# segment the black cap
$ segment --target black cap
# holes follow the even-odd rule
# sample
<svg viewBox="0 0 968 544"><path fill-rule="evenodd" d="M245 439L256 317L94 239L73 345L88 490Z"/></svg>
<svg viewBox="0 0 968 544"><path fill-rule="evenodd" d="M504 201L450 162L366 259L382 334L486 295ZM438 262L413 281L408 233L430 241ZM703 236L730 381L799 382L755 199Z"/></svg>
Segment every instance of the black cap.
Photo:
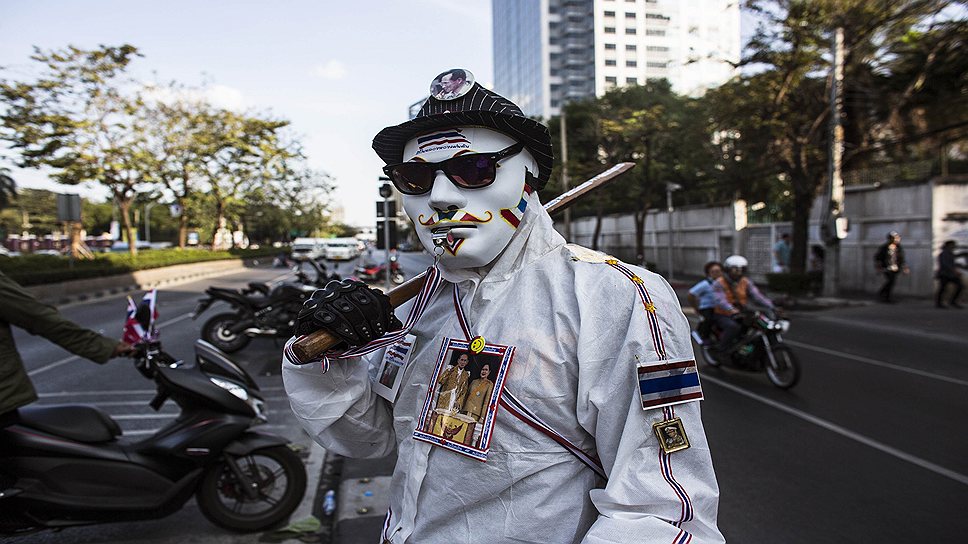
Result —
<svg viewBox="0 0 968 544"><path fill-rule="evenodd" d="M525 116L518 106L507 99L473 81L473 76L469 71L454 69L442 73L435 78L431 88L431 95L423 105L415 118L401 124L385 128L374 137L372 147L386 164L395 164L403 161L403 153L406 143L417 135L443 127L480 126L492 129L505 134L524 144L536 161L539 170L529 182L535 190L541 190L548 183L553 165L553 152L548 128L539 122ZM456 72L465 74L467 83L464 87L448 95L440 87L441 79Z"/></svg>

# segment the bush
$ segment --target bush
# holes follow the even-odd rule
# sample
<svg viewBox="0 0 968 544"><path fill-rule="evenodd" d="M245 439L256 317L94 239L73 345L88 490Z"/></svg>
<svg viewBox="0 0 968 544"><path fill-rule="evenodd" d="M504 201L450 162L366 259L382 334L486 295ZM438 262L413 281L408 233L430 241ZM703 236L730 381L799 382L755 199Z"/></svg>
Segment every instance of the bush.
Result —
<svg viewBox="0 0 968 544"><path fill-rule="evenodd" d="M812 288L813 277L806 273L770 273L766 274L768 287L771 291L789 294L790 295L803 295L811 292Z"/></svg>
<svg viewBox="0 0 968 544"><path fill-rule="evenodd" d="M224 251L213 251L202 249L178 249L146 250L141 251L133 258L127 253L117 253L97 254L93 260L75 260L72 269L68 257L41 255L24 255L16 257L0 257L0 271L24 286L44 284L72 280L130 273L139 270L206 261L253 258L278 254L281 250L269 247L252 250L235 249Z"/></svg>

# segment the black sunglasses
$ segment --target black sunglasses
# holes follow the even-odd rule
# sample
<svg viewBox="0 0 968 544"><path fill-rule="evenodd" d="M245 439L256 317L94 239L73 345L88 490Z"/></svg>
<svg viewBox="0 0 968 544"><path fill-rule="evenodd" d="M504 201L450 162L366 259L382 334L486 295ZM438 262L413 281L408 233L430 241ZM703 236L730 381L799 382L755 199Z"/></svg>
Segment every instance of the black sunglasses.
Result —
<svg viewBox="0 0 968 544"><path fill-rule="evenodd" d="M439 162L406 162L384 167L384 172L400 192L407 195L418 195L426 193L432 189L437 171L442 171L458 188L473 189L487 187L495 180L498 162L523 150L524 143L517 143L494 153L467 154L458 156Z"/></svg>

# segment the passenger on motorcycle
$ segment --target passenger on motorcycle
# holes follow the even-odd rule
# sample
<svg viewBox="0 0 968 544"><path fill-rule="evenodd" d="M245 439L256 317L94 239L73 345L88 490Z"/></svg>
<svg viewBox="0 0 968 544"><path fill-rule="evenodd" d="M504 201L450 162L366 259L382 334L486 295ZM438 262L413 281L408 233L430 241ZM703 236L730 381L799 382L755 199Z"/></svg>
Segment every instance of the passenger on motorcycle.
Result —
<svg viewBox="0 0 968 544"><path fill-rule="evenodd" d="M743 313L750 303L772 310L774 306L773 302L759 291L754 282L744 274L748 265L747 259L739 255L732 255L723 262L726 274L719 277L714 284L714 290L716 301L713 323L722 331L719 342L715 349L719 351L728 351L736 337L743 331L743 325L736 319L743 317Z"/></svg>
<svg viewBox="0 0 968 544"><path fill-rule="evenodd" d="M716 261L710 261L704 265L705 278L697 283L689 290L688 297L688 302L702 317L698 332L703 338L708 337L713 320L716 303L716 298L714 290L714 285L718 279L723 274L721 262Z"/></svg>

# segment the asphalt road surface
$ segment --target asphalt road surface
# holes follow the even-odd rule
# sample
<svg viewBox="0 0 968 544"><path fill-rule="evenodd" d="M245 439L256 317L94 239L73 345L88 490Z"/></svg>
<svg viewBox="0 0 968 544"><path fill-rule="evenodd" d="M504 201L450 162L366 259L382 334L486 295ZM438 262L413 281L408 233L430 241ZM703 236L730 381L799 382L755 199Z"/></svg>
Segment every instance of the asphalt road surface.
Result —
<svg viewBox="0 0 968 544"><path fill-rule="evenodd" d="M968 530L968 423L968 310L935 310L928 301L910 300L894 306L876 305L793 313L789 339L804 367L800 383L791 392L774 389L763 375L700 365L704 392L703 417L721 490L719 522L729 542L860 543L963 542ZM119 359L102 366L74 358L53 344L17 331L17 343L44 403L85 402L100 406L117 419L128 436L148 435L174 413L169 407L156 414L146 405L153 392L150 384L135 371L129 361ZM230 535L208 523L192 503L164 520L79 528L12 539L17 543L170 542L256 542L259 535ZM280 269L250 269L245 272L162 289L159 300L162 343L167 351L179 358L189 357L201 324L187 317L201 291L210 284L234 287L279 276ZM294 424L279 378L280 345L261 338L233 357L256 377L269 399L270 430L307 446L308 440ZM110 298L63 307L66 316L111 336L119 335L125 307L123 298ZM401 264L409 277L424 268L430 259L425 253L401 254ZM343 263L336 272L347 275L353 263ZM341 542L359 541L346 534Z"/></svg>

